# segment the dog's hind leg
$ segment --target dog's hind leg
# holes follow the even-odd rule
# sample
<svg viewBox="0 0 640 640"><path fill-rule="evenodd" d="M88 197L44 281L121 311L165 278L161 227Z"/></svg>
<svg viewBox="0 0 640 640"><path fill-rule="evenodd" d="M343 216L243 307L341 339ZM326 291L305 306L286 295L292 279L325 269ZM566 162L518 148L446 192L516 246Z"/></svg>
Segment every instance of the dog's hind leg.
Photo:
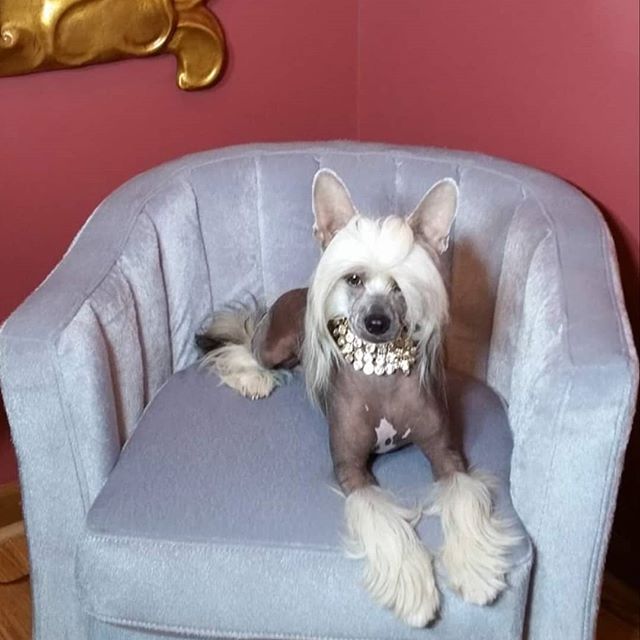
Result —
<svg viewBox="0 0 640 640"><path fill-rule="evenodd" d="M216 372L224 384L253 399L266 397L287 378L288 370L298 365L303 335L307 289L293 289L280 296L268 311L259 308L258 304L241 306L216 312L204 332L196 336L196 343L205 354L202 360L202 365Z"/></svg>
<svg viewBox="0 0 640 640"><path fill-rule="evenodd" d="M200 365L217 373L222 383L234 389L244 396L254 399L266 397L282 382L283 373L264 366L257 358L252 347L252 341L261 320L266 314L257 308L240 307L236 309L225 310L215 313L210 323L203 333L195 337L198 345L205 353Z"/></svg>
<svg viewBox="0 0 640 640"><path fill-rule="evenodd" d="M401 619L413 627L425 627L435 616L439 606L439 594L435 581L431 556L420 540L414 528L421 516L421 508L409 509L396 504L390 495L377 486L366 466L368 452L353 458L346 449L341 450L346 456L336 455L336 442L332 440L336 476L346 496L345 509L347 536L347 551L352 557L364 559L364 586L376 601L389 608Z"/></svg>

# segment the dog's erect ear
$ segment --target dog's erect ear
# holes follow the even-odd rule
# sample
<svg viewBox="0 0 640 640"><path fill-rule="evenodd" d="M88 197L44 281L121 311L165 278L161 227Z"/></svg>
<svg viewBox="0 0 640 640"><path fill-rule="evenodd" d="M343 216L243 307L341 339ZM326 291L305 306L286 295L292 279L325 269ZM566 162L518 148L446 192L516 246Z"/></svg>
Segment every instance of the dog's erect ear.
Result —
<svg viewBox="0 0 640 640"><path fill-rule="evenodd" d="M346 225L353 216L357 213L347 189L343 182L332 170L322 169L316 173L313 183L313 208L315 219L313 230L323 249L327 246L335 234Z"/></svg>
<svg viewBox="0 0 640 640"><path fill-rule="evenodd" d="M407 221L418 238L424 240L439 253L443 253L448 249L450 231L456 213L459 193L457 184L453 179L445 178L432 186L422 199L416 208L409 216Z"/></svg>

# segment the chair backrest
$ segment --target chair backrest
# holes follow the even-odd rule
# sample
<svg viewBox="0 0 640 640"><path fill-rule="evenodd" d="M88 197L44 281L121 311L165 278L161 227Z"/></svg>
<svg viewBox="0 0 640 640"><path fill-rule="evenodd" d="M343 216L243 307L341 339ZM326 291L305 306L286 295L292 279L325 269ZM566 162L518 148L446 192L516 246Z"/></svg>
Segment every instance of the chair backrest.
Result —
<svg viewBox="0 0 640 640"><path fill-rule="evenodd" d="M505 244L514 216L528 199L526 178L545 174L483 156L433 149L398 148L356 143L241 146L192 155L154 169L128 182L102 203L76 243L47 286L51 289L60 281L60 294L74 315L60 318L59 353L66 360L61 382L69 389L82 388L83 392L69 409L80 424L91 414L97 421L95 432L105 434L106 425L117 424L119 444L126 442L147 402L172 372L186 367L197 358L193 335L213 310L250 295L269 303L286 290L307 284L320 252L312 235L311 184L317 169L330 166L344 179L360 212L372 215L407 214L436 180L453 176L460 185L461 201L445 266L451 292L451 324L447 336L448 366L487 380L496 301ZM502 366L494 386L508 398L509 364ZM87 440L87 457L97 456L108 467L117 456L116 448L105 457ZM110 378L114 398L101 396L104 379ZM546 224L542 216L535 217L536 229L544 235ZM103 344L103 356L96 357L95 344ZM71 279L75 293L69 295Z"/></svg>
<svg viewBox="0 0 640 640"><path fill-rule="evenodd" d="M413 209L427 189L440 178L454 177L460 185L461 199L451 246L446 257L446 268L451 291L451 324L448 336L448 354L450 366L485 378L492 323L504 246L512 217L526 196L521 180L496 168L489 158L434 149L389 148L369 145L344 144L321 146L293 146L252 149L222 159L215 153L199 157L181 178L191 188L202 239L202 252L209 270L213 308L251 294L268 303L287 289L306 285L319 256L319 250L312 235L311 186L314 173L323 166L333 169L344 179L359 210L369 215L407 214Z"/></svg>

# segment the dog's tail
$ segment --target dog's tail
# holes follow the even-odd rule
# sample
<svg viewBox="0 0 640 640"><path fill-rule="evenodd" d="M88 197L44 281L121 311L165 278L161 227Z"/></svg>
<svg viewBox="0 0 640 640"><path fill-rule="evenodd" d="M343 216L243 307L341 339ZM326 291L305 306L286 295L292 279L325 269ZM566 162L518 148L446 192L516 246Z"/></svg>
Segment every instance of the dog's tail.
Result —
<svg viewBox="0 0 640 640"><path fill-rule="evenodd" d="M201 361L202 366L217 373L222 383L236 390L244 396L254 399L266 397L283 381L284 376L281 372L264 367L258 360L252 348L252 341L260 322L265 316L265 312L256 305L218 311L212 317L210 322L203 332L196 335L196 344L205 354Z"/></svg>

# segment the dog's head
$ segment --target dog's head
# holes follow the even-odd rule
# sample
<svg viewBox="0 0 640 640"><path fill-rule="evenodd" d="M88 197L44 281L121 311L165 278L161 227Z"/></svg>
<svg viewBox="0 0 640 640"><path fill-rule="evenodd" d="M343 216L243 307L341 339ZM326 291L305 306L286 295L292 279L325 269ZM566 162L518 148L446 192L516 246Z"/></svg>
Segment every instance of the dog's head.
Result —
<svg viewBox="0 0 640 640"><path fill-rule="evenodd" d="M305 332L305 353L308 360L307 376L311 378L310 384L325 385L329 374L327 369L336 353L335 345L327 327L329 321L338 317L346 317L354 333L364 341L379 343L393 341L404 330L424 349L434 334L439 334L448 317L448 300L440 269L439 256L448 248L449 236L457 207L458 189L453 179L444 179L430 188L413 211L407 217L391 216L378 220L367 218L357 212L346 186L336 174L328 170L321 170L316 174L313 185L314 233L324 250L310 285Z"/></svg>

